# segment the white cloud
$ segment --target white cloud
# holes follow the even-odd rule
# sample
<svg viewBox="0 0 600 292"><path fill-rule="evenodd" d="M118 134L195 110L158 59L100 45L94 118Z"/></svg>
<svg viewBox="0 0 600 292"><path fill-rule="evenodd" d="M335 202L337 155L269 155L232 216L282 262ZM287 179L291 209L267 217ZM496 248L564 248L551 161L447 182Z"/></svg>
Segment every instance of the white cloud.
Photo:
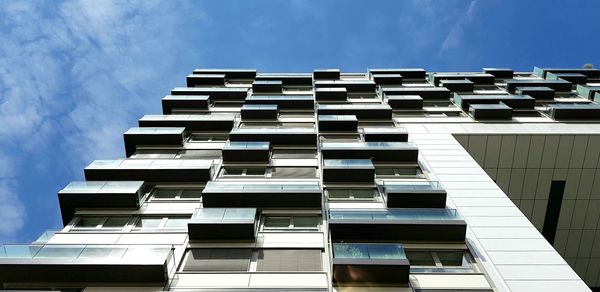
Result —
<svg viewBox="0 0 600 292"><path fill-rule="evenodd" d="M477 1L473 0L464 12L457 21L452 27L448 33L441 47L441 51L445 51L451 49L459 48L462 44L463 39L467 29L468 25L470 25L474 18L477 10Z"/></svg>
<svg viewBox="0 0 600 292"><path fill-rule="evenodd" d="M44 156L43 150L52 147L47 143L59 143L58 147L69 151L69 156L62 158L73 173L80 173L82 165L95 158L118 157L122 155L122 132L134 124L140 114L160 106L160 97L168 92L166 80L182 79L180 75L170 76L173 70L182 70L173 66L173 37L179 34L182 24L175 13L163 13L186 4L154 1L140 1L136 2L71 0L58 4L51 2L5 2L0 9L0 126L0 158L10 156L12 161L0 165L0 240L13 237L23 224L27 215L17 193L20 183L11 177L20 170L19 156L37 155ZM41 159L39 167L49 169L56 167Z"/></svg>

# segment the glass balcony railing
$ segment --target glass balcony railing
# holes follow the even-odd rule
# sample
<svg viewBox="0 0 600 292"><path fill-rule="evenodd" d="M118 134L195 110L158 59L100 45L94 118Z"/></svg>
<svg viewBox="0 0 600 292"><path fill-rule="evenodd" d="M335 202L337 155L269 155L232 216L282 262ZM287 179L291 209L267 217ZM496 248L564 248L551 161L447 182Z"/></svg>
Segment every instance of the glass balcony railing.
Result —
<svg viewBox="0 0 600 292"><path fill-rule="evenodd" d="M324 159L323 162L324 166L334 168L334 167L355 168L374 168L372 161L368 159Z"/></svg>
<svg viewBox="0 0 600 292"><path fill-rule="evenodd" d="M436 181L409 181L405 182L401 182L385 183L384 187L386 191L392 192L411 191L422 191L439 190L443 190L443 187Z"/></svg>
<svg viewBox="0 0 600 292"><path fill-rule="evenodd" d="M407 259L406 255L401 244L377 244L355 243L333 243L333 257L336 259L345 259L368 260L396 260Z"/></svg>
<svg viewBox="0 0 600 292"><path fill-rule="evenodd" d="M229 141L231 142L226 142L223 149L232 150L269 150L269 147L270 143L268 142L233 142Z"/></svg>
<svg viewBox="0 0 600 292"><path fill-rule="evenodd" d="M56 233L61 231L59 230L46 230L32 243L37 244L44 244L48 242L54 235Z"/></svg>
<svg viewBox="0 0 600 292"><path fill-rule="evenodd" d="M55 245L33 244L9 244L0 246L0 260L5 259L53 260L54 259L66 262L73 263L93 261L130 262L140 263L147 262L165 261L172 251L172 246L164 246L160 247L152 246L128 245Z"/></svg>
<svg viewBox="0 0 600 292"><path fill-rule="evenodd" d="M369 221L396 220L416 221L425 220L462 220L457 210L453 209L421 208L404 208L402 209L368 210L330 210L329 215L329 219L340 220L365 220Z"/></svg>
<svg viewBox="0 0 600 292"><path fill-rule="evenodd" d="M346 142L342 143L338 142L322 142L322 148L327 149L327 148L346 149L377 149L388 150L409 149L417 148L413 143L409 142Z"/></svg>
<svg viewBox="0 0 600 292"><path fill-rule="evenodd" d="M293 181L285 182L264 182L260 183L244 182L232 182L208 181L203 192L249 191L281 192L286 192L302 191L304 192L309 191L320 192L321 190L319 182L291 182Z"/></svg>
<svg viewBox="0 0 600 292"><path fill-rule="evenodd" d="M234 221L254 221L256 217L256 208L197 208L192 217L192 223L216 223Z"/></svg>

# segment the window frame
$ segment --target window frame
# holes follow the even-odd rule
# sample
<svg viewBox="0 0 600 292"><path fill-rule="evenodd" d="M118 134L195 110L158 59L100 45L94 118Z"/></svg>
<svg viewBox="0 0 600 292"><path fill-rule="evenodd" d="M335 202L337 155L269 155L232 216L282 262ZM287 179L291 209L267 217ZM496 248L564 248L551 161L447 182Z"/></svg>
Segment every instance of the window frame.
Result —
<svg viewBox="0 0 600 292"><path fill-rule="evenodd" d="M259 231L264 232L286 232L295 231L303 232L317 232L321 231L322 227L322 216L315 214L293 214L289 215L285 214L263 214L261 217ZM295 228L295 217L314 217L317 221L317 225L314 227L303 227ZM289 218L289 223L288 227L267 227L266 222L267 218Z"/></svg>

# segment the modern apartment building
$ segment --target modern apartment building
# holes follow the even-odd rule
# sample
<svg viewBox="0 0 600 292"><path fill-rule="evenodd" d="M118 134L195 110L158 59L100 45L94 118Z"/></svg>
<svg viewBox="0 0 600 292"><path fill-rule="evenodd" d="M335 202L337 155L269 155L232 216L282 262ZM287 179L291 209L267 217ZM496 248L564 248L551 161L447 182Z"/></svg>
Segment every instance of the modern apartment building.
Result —
<svg viewBox="0 0 600 292"><path fill-rule="evenodd" d="M365 73L344 73L332 69L303 73L258 73L254 70L200 69L187 76L187 86L175 88L162 101L163 114L147 115L124 134L125 158L94 161L84 169L85 181L72 182L58 193L64 229L47 232L30 244L0 246L0 288L11 290L116 291L473 291L583 291L599 286L600 270L600 104L600 69L535 69L530 73L501 68L486 68L479 72L427 72L423 69L372 69Z"/></svg>

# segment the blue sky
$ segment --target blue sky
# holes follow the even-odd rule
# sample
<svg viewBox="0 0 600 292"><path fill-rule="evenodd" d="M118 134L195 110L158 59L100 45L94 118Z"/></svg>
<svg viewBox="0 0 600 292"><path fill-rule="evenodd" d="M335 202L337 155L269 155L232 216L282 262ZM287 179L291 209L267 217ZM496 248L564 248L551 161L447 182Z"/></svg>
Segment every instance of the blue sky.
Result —
<svg viewBox="0 0 600 292"><path fill-rule="evenodd" d="M61 226L56 192L70 181L83 179L83 169L91 160L116 158L124 156L122 134L145 113L160 113L160 100L172 87L185 85L185 76L195 68L206 67L222 68L227 67L255 68L263 72L309 72L316 68L335 68L356 72L377 67L422 67L430 71L473 70L494 66L511 67L517 70L531 70L534 65L553 67L579 67L586 63L600 64L600 23L597 19L600 1L431 0L379 1L136 1L1 1L0 13L0 242L20 242L33 240L44 230Z"/></svg>

